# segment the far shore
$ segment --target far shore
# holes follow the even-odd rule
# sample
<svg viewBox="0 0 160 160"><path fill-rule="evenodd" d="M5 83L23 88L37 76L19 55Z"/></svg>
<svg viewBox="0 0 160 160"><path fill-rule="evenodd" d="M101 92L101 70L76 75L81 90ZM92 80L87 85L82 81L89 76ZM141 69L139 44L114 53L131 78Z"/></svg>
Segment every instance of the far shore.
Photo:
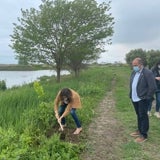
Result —
<svg viewBox="0 0 160 160"><path fill-rule="evenodd" d="M36 64L32 65L26 65L12 64L0 64L0 71L26 71L39 70L54 69L49 66L45 65L40 64L42 65L39 64L37 66Z"/></svg>

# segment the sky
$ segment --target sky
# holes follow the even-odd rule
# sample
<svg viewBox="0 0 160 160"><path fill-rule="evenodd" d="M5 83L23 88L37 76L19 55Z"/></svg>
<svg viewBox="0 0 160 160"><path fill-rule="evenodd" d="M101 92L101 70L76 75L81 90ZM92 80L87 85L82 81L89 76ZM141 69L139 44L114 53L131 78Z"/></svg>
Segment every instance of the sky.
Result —
<svg viewBox="0 0 160 160"><path fill-rule="evenodd" d="M133 0L135 1L127 0L111 0L111 8L109 11L114 18L115 25L114 26L114 33L112 37L112 45L105 45L106 52L102 53L99 60L96 62L101 63L113 63L118 62L125 63L125 55L132 50L140 48L147 51L152 49L155 50L160 50L160 10L159 8L160 4L160 0ZM18 23L17 18L21 16L21 8L24 10L32 7L38 9L39 5L41 4L41 0L1 0L0 11L0 64L16 64L18 60L15 60L15 54L13 50L9 46L11 43L11 39L10 37L13 33L13 23ZM100 3L104 1L108 2L110 0L96 0Z"/></svg>

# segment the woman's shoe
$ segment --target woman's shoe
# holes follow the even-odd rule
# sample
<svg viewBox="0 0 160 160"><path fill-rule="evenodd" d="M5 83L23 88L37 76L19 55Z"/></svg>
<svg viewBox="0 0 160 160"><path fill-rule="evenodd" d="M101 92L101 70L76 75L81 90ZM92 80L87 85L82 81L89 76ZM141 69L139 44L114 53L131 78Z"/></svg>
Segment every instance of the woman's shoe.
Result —
<svg viewBox="0 0 160 160"><path fill-rule="evenodd" d="M82 128L77 128L73 134L76 135L78 135L82 130Z"/></svg>

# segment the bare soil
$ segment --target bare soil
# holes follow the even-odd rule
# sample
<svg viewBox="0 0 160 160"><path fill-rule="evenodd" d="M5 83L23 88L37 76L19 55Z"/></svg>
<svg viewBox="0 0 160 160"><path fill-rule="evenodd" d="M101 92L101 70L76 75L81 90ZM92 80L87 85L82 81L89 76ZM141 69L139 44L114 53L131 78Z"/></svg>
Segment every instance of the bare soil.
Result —
<svg viewBox="0 0 160 160"><path fill-rule="evenodd" d="M114 100L112 91L109 91L103 100L97 108L96 113L97 111L97 115L93 120L93 121L88 128L88 131L87 147L86 151L82 154L81 159L84 160L121 160L120 155L121 151L120 150L120 145L121 143L124 139L122 135L123 135L123 128L118 121L115 116L115 102Z"/></svg>

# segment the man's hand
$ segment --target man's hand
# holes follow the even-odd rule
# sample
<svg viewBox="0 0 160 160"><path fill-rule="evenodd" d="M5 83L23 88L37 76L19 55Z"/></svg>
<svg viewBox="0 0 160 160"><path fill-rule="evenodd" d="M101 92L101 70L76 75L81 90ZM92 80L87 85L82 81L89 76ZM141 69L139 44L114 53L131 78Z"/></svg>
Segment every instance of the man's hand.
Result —
<svg viewBox="0 0 160 160"><path fill-rule="evenodd" d="M155 77L156 80L160 80L160 77Z"/></svg>

